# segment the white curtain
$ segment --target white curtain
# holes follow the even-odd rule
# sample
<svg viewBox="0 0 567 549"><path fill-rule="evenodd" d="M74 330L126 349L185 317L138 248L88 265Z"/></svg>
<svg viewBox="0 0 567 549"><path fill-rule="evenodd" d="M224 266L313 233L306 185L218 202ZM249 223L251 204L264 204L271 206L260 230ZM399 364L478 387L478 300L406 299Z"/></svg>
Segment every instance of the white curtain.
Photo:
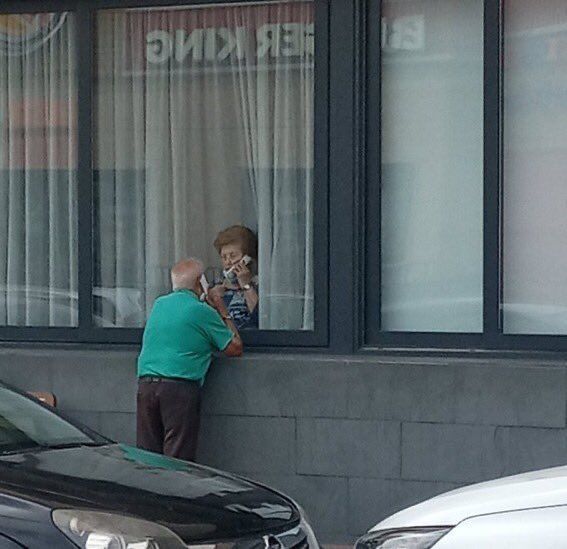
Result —
<svg viewBox="0 0 567 549"><path fill-rule="evenodd" d="M313 329L313 7L310 1L197 8L99 11L97 28L96 201L96 271L101 321L117 325L140 325L156 296L169 290L168 271L173 262L185 257L198 256L210 267L220 264L212 243L218 231L232 224L244 224L259 233L260 327L264 329Z"/></svg>
<svg viewBox="0 0 567 549"><path fill-rule="evenodd" d="M68 14L0 15L0 28L3 37L0 54L0 325L27 326L72 326L77 324L77 237L76 132L76 84L73 19Z"/></svg>

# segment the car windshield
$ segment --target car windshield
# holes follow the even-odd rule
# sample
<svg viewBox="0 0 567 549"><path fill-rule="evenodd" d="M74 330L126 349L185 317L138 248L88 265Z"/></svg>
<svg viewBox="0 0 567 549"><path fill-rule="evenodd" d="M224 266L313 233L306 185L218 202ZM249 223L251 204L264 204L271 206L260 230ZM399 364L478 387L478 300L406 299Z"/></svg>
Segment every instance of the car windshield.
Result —
<svg viewBox="0 0 567 549"><path fill-rule="evenodd" d="M33 449L62 447L82 445L94 445L103 443L104 439L94 438L34 401L1 385L0 387L0 454L10 453Z"/></svg>

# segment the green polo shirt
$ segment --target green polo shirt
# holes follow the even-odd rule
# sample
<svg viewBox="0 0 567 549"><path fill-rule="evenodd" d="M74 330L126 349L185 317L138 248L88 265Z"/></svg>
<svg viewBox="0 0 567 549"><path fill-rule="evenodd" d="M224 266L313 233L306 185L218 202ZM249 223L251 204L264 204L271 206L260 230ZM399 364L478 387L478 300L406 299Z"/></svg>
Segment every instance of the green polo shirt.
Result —
<svg viewBox="0 0 567 549"><path fill-rule="evenodd" d="M141 352L138 359L138 376L178 377L203 382L211 361L213 351L226 349L233 337L231 330L226 326L217 312L207 304L200 301L196 294L190 290L180 289L159 298L155 302L145 327Z"/></svg>

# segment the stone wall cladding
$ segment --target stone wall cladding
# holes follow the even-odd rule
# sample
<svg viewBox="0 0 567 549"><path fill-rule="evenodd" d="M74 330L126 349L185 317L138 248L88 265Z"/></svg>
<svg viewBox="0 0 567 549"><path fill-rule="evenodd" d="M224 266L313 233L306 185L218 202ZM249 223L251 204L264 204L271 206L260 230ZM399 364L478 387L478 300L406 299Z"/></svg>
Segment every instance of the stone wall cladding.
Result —
<svg viewBox="0 0 567 549"><path fill-rule="evenodd" d="M342 357L302 354L295 355L251 353L240 359L218 359L211 369L205 388L199 461L247 476L286 492L299 501L311 517L321 541L329 543L349 543L381 519L402 508L442 492L474 482L543 467L567 463L566 395L567 361L521 358L509 359L352 356ZM88 350L39 346L32 348L5 348L0 351L0 379L23 389L55 392L61 411L116 440L135 443L135 371L136 349L116 350L105 348Z"/></svg>

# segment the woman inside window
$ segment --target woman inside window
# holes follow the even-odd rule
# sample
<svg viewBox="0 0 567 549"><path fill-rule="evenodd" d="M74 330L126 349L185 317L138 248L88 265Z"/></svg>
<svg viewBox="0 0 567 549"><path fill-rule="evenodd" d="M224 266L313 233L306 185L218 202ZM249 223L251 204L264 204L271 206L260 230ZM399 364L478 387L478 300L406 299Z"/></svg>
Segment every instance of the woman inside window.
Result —
<svg viewBox="0 0 567 549"><path fill-rule="evenodd" d="M238 329L258 328L258 299L257 254L258 245L255 233L248 228L241 225L235 225L220 231L214 242L215 248L219 254L223 267L223 283L211 289L211 292L217 292L222 295L229 312Z"/></svg>

